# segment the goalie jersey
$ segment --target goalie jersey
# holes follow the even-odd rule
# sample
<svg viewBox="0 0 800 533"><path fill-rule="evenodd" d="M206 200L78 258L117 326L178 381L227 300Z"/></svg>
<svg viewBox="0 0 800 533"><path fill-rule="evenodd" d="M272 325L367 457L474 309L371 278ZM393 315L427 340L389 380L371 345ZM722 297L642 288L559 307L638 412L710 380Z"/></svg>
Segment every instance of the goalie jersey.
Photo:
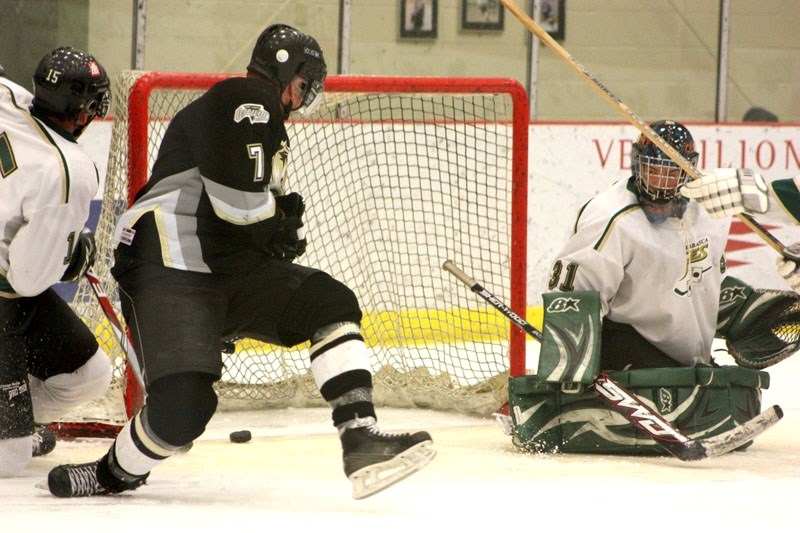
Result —
<svg viewBox="0 0 800 533"><path fill-rule="evenodd" d="M165 133L148 184L140 190L134 203L120 218L115 233L117 248L117 268L124 268L125 258L161 264L174 269L208 273L233 273L247 271L263 263L266 246L278 223L273 190L280 195L284 169L288 158L289 144L277 91L262 80L247 78L233 78L217 83L202 96L177 113Z"/></svg>
<svg viewBox="0 0 800 533"><path fill-rule="evenodd" d="M647 340L682 365L687 366L710 362L711 345L716 331L721 285L725 270L724 253L731 219L712 220L695 201L688 202L682 219L671 217L661 224L650 224L640 206L632 179L621 181L594 198L581 209L574 232L557 257L549 286L550 290L599 291L602 316L619 323L630 324Z"/></svg>
<svg viewBox="0 0 800 533"><path fill-rule="evenodd" d="M35 296L59 282L67 267L76 236L84 227L87 222L90 206L99 186L99 174L93 161L77 143L75 137L44 117L31 110L32 98L30 91L7 79L0 76L0 236L0 297Z"/></svg>

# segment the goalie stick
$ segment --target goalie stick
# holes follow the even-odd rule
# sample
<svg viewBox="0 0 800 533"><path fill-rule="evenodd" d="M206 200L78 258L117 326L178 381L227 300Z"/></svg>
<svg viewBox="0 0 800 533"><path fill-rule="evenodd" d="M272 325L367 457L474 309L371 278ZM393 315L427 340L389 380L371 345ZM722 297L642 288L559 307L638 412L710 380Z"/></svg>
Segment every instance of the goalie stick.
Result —
<svg viewBox="0 0 800 533"><path fill-rule="evenodd" d="M533 34L586 82L630 123L634 126L693 179L698 179L702 176L697 169L673 147L662 138L644 121L597 79L589 73L587 69L574 58L546 31L518 7L514 0L499 0L503 5ZM779 253L783 254L783 247L778 248L780 242L765 228L757 224L750 215L743 213L736 215L763 240Z"/></svg>
<svg viewBox="0 0 800 533"><path fill-rule="evenodd" d="M741 425L713 437L692 439L640 400L637 396L602 371L594 381L593 387L598 397L653 439L665 451L683 461L693 461L725 454L747 443L777 423L783 416L782 409L776 404ZM489 291L455 265L451 260L446 260L441 268L449 272L519 327L539 342L543 341L541 332L516 313Z"/></svg>

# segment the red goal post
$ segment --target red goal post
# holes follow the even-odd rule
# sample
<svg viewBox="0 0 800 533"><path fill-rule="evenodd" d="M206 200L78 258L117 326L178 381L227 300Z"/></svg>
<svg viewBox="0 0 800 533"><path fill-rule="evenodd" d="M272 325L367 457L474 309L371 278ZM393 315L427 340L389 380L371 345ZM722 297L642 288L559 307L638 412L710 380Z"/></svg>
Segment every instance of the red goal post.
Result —
<svg viewBox="0 0 800 533"><path fill-rule="evenodd" d="M311 118L292 117L287 123L292 148L288 168L288 190L300 192L307 200L308 251L298 262L325 270L354 289L365 313L362 329L373 359L376 404L488 413L507 401L507 376L525 374L525 336L447 277L440 265L449 258L470 269L498 294L508 299L513 310L525 317L526 304L528 152L528 97L521 85L512 79L330 76L325 81L325 102ZM230 75L125 71L115 80L113 102L115 117L100 219L96 231L98 258L95 269L118 310L117 288L109 271L113 263L113 229L118 218L148 178L163 134L172 116L214 84ZM244 340L237 343L235 354L224 354L225 372L216 389L223 403L268 407L323 405L309 373L305 346L289 350ZM130 397L129 385L124 385L123 357L86 284L81 282L73 306L96 332L115 363L115 396ZM111 425L122 423L138 406L129 403L123 416L108 416ZM79 414L77 418L98 421L103 416ZM100 410L107 410L115 400L105 400Z"/></svg>

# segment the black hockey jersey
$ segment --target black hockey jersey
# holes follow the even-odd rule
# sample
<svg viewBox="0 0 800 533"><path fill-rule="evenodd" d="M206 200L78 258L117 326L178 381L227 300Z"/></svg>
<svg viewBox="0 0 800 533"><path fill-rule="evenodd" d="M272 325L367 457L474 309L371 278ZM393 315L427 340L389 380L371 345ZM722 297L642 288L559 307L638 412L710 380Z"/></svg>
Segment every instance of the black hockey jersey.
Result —
<svg viewBox="0 0 800 533"><path fill-rule="evenodd" d="M249 78L232 78L218 83L202 96L175 115L162 140L149 182L139 192L133 205L120 217L114 234L118 256L162 264L171 268L199 272L244 272L261 263L266 255L266 246L277 227L276 204L272 190L279 190L289 149L289 141L283 121L279 97L275 88L261 80Z"/></svg>

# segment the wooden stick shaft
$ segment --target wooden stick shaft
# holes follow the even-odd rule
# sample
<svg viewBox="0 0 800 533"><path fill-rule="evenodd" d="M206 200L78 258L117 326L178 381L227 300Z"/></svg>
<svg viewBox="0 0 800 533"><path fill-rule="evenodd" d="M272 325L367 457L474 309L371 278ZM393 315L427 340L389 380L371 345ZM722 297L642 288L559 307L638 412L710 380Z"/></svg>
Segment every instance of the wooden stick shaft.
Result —
<svg viewBox="0 0 800 533"><path fill-rule="evenodd" d="M685 157L662 138L645 122L598 80L594 77L579 63L554 39L539 25L518 7L514 0L499 0L503 5L532 33L608 102L613 107L693 179L699 179L702 175ZM763 240L780 254L784 247L780 241L748 215L740 213L739 218Z"/></svg>

